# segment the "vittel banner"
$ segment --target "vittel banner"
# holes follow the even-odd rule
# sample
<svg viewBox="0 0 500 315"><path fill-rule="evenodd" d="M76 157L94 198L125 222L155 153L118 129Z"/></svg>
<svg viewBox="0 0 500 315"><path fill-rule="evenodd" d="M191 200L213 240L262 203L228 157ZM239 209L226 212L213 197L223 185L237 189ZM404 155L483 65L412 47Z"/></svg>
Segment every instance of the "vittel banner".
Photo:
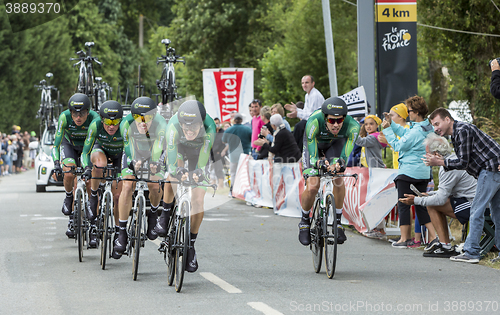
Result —
<svg viewBox="0 0 500 315"><path fill-rule="evenodd" d="M231 120L231 113L235 111L242 114L245 122L250 120L248 106L253 99L253 73L254 69L251 68L247 69L224 68L220 69L203 69L203 79L204 101L207 112L212 118L218 117L222 122Z"/></svg>
<svg viewBox="0 0 500 315"><path fill-rule="evenodd" d="M417 17L417 5L416 0L377 0L376 2L377 52L378 104L377 113L381 116L383 112L389 112L391 107L418 93L417 68L417 29L416 25Z"/></svg>

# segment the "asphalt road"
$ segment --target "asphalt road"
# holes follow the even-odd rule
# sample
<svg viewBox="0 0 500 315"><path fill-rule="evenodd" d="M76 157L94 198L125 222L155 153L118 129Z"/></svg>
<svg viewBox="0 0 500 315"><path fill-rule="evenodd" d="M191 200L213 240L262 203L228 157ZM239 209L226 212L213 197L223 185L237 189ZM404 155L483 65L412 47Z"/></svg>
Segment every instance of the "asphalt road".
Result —
<svg viewBox="0 0 500 315"><path fill-rule="evenodd" d="M18 175L0 178L0 314L265 314L479 314L500 313L499 271L484 266L453 262L447 259L424 258L420 249L393 249L388 242L369 239L347 230L348 241L339 247L339 255L335 277L330 281L323 270L317 275L313 270L310 250L298 243L297 218L278 217L269 209L261 209L248 206L243 201L227 198L226 194L206 197L206 213L196 244L200 268L195 274L186 273L182 292L178 293L166 284L166 267L155 243L148 241L142 251L137 282L132 280L132 260L125 256L118 260L109 259L106 270L100 270L100 250L85 250L83 263L78 262L76 243L65 236L67 220L60 211L64 194L62 188L49 188L47 193L35 193L34 170Z"/></svg>

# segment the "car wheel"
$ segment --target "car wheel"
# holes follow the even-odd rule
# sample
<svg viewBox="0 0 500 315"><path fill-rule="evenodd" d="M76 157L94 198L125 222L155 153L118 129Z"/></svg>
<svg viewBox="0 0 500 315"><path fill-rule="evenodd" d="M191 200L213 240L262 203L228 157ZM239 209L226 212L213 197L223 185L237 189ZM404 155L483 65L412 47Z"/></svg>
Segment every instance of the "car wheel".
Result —
<svg viewBox="0 0 500 315"><path fill-rule="evenodd" d="M36 192L46 192L46 186L44 185L36 185Z"/></svg>

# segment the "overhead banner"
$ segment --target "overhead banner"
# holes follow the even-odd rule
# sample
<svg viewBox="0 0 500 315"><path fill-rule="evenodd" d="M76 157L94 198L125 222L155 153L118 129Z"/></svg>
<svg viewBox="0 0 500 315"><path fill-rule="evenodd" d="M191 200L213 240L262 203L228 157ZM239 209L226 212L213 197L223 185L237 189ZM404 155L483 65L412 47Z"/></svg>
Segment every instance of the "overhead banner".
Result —
<svg viewBox="0 0 500 315"><path fill-rule="evenodd" d="M234 111L242 113L244 122L250 121L249 109L248 106L254 98L254 68L248 68L240 69L238 68L223 68L219 69L203 69L203 86L204 104L208 114L213 118L218 117L222 122L231 120L231 113Z"/></svg>
<svg viewBox="0 0 500 315"><path fill-rule="evenodd" d="M378 105L377 112L380 118L383 112L389 112L391 107L418 93L417 68L417 5L416 0L376 0L376 6L377 50L377 57Z"/></svg>

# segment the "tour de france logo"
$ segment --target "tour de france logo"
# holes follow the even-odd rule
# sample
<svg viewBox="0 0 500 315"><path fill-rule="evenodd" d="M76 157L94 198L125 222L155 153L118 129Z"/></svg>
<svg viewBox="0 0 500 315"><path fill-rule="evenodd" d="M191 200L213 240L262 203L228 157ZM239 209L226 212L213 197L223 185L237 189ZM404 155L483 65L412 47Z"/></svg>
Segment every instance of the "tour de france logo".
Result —
<svg viewBox="0 0 500 315"><path fill-rule="evenodd" d="M399 48L408 46L410 45L410 41L412 37L408 30L409 29L399 29L399 31L397 27L392 27L391 32L384 34L382 46L384 49L384 51L391 51Z"/></svg>

